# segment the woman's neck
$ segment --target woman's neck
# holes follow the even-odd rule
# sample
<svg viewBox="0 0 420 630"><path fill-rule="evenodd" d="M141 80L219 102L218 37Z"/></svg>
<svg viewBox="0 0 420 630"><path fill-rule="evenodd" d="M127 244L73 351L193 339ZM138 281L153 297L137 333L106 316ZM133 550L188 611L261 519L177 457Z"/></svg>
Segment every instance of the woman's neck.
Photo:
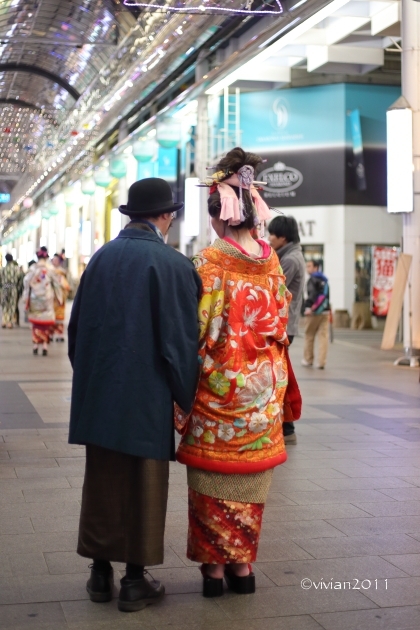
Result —
<svg viewBox="0 0 420 630"><path fill-rule="evenodd" d="M261 247L257 241L253 238L248 229L244 228L240 229L235 229L231 227L227 226L225 232L224 236L229 238L233 240L239 244L244 250L250 253L257 255L261 252Z"/></svg>

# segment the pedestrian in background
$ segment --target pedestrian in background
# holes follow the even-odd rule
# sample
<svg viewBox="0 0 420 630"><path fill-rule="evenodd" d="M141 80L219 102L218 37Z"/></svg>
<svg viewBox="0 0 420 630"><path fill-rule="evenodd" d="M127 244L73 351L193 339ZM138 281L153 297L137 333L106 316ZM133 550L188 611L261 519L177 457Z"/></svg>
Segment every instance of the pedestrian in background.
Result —
<svg viewBox="0 0 420 630"><path fill-rule="evenodd" d="M174 400L186 413L191 409L196 389L198 370L198 331L197 312L201 281L190 260L163 242L173 221L173 212L182 208L184 204L173 202L171 188L167 182L158 178L147 178L132 184L128 194L128 204L119 209L132 220L118 236L95 253L82 276L72 310L68 331L70 362L74 366L69 443L86 445L86 464L77 550L80 556L94 559L87 588L91 601L104 602L112 599L113 572L111 562L126 563L126 576L122 579L118 603L119 610L126 612L139 610L163 597L165 588L159 582L145 578L145 566L162 564L170 461L175 459L174 428Z"/></svg>
<svg viewBox="0 0 420 630"><path fill-rule="evenodd" d="M301 364L306 367L312 366L314 361L314 345L316 336L318 336L318 362L316 366L319 369L324 369L326 362L328 347L329 321L330 317L329 288L328 279L323 273L319 271L319 261L311 260L306 265L307 272L310 276L307 283L307 298L304 304L305 326L304 357Z"/></svg>
<svg viewBox="0 0 420 630"><path fill-rule="evenodd" d="M7 328L11 329L16 321L16 313L19 297L19 292L22 281L22 273L17 264L15 264L12 254L7 253L5 257L6 261L6 266L0 269L0 300L2 311L2 328Z"/></svg>
<svg viewBox="0 0 420 630"><path fill-rule="evenodd" d="M55 322L53 333L56 342L64 342L64 327L66 303L70 290L70 285L67 279L67 273L63 265L63 258L61 254L55 253L51 261L58 280L61 286L62 292L62 300L61 304L55 296L54 300Z"/></svg>
<svg viewBox="0 0 420 630"><path fill-rule="evenodd" d="M269 234L269 241L272 247L276 250L285 278L286 287L292 293L292 300L289 306L289 310L287 328L288 339L290 344L298 333L299 321L301 314L305 281L305 263L300 242L298 225L294 217L281 215L274 218L270 223L268 228ZM283 427L284 440L286 444L297 444L294 422L284 422Z"/></svg>
<svg viewBox="0 0 420 630"><path fill-rule="evenodd" d="M32 265L29 270L24 279L24 289L23 296L25 304L25 308L28 313L28 320L32 325L33 354L37 356L39 347L42 344L42 355L47 357L48 351L48 347L55 322L54 299L56 298L60 303L62 300L62 291L61 286L52 267L49 262L49 256L46 247L41 247L37 254L38 262Z"/></svg>

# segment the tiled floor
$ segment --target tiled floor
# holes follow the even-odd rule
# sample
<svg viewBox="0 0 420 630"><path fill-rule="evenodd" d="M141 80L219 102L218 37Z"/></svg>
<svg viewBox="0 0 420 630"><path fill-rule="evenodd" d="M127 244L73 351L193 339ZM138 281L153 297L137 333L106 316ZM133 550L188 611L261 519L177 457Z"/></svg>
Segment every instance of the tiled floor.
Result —
<svg viewBox="0 0 420 630"><path fill-rule="evenodd" d="M256 572L258 587L257 594L241 597L228 592L219 600L204 600L200 593L200 576L196 566L185 558L187 513L185 468L172 463L166 538L165 564L151 572L165 583L167 595L162 604L131 615L119 613L115 603L100 605L89 602L85 588L89 563L75 554L85 450L66 444L71 375L64 345L55 345L47 358L32 356L29 330L25 328L0 333L0 630L91 630L130 628L145 630L211 630L226 627L232 630L418 630L420 626L420 390L418 370L392 367L396 353L380 353L378 335L371 332L337 332L325 372L299 367L303 341L297 338L291 350L304 398L303 419L297 424L298 444L289 448L289 461L276 470L267 506ZM118 578L123 566L116 566Z"/></svg>

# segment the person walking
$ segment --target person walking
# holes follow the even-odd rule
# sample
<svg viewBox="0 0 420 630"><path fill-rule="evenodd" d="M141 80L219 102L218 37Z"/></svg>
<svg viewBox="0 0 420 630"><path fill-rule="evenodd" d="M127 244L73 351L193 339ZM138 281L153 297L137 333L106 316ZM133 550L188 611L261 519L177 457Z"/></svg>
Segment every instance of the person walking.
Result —
<svg viewBox="0 0 420 630"><path fill-rule="evenodd" d="M316 336L318 336L319 352L317 367L319 369L324 369L326 363L328 348L328 339L330 312L329 293L329 286L327 277L318 270L320 266L318 261L313 260L306 263L307 272L310 276L307 283L307 292L308 296L304 304L305 326L304 357L301 364L306 367L312 367L314 360L314 345Z"/></svg>
<svg viewBox="0 0 420 630"><path fill-rule="evenodd" d="M269 234L269 241L272 247L276 250L285 278L286 286L292 295L292 300L289 306L287 329L288 338L290 345L293 341L294 337L298 334L299 322L303 300L303 296L305 281L305 263L300 242L298 225L294 217L281 215L274 218L270 223L268 228ZM283 427L284 439L286 444L297 444L297 439L293 422L284 422Z"/></svg>
<svg viewBox="0 0 420 630"><path fill-rule="evenodd" d="M53 333L56 342L64 342L64 327L66 303L70 290L70 285L67 279L67 273L63 266L63 258L61 254L55 253L51 261L58 280L61 286L62 292L62 300L61 304L55 297L54 302L55 322Z"/></svg>
<svg viewBox="0 0 420 630"><path fill-rule="evenodd" d="M210 191L208 205L212 226L220 238L194 258L194 263L203 283L199 309L201 374L192 413L187 417L177 409L175 416L176 426L182 437L177 453L177 460L187 466L189 523L187 557L201 564L204 597L215 597L223 594L223 578L235 593L251 593L255 591L255 576L249 563L256 560L264 507L274 468L287 459L282 430L282 411L288 376L286 323L290 296L275 253L266 242L254 239L251 233L257 224L269 217L269 210L253 185L254 168L263 160L236 147L220 161Z"/></svg>
<svg viewBox="0 0 420 630"><path fill-rule="evenodd" d="M22 276L22 272L14 260L12 254L8 253L5 255L6 265L0 269L0 302L2 310L2 328L13 328L13 324L16 323L16 313L21 290Z"/></svg>
<svg viewBox="0 0 420 630"><path fill-rule="evenodd" d="M41 247L37 254L38 262L31 266L24 279L24 289L23 296L25 304L25 308L28 313L28 320L32 325L33 354L37 356L39 347L42 344L42 355L47 357L48 351L48 347L55 322L54 301L55 297L60 303L62 300L62 290L51 265L49 263L49 257L46 247Z"/></svg>
<svg viewBox="0 0 420 630"><path fill-rule="evenodd" d="M171 226L174 212L182 208L183 203L174 203L170 186L164 179L146 178L133 184L128 191L128 203L118 209L131 220L118 236L95 253L83 274L75 299L68 328L69 356L73 373L69 443L86 445L86 467L83 488L77 552L83 557L94 559L86 589L92 602L106 602L112 598L113 572L111 562L126 563L126 575L122 578L118 602L119 610L125 612L137 611L161 599L165 591L163 584L146 578L145 566L162 564L170 460L175 460L173 401L187 413L191 408L196 390L198 371L198 333L197 312L201 281L191 261L164 243L164 238Z"/></svg>

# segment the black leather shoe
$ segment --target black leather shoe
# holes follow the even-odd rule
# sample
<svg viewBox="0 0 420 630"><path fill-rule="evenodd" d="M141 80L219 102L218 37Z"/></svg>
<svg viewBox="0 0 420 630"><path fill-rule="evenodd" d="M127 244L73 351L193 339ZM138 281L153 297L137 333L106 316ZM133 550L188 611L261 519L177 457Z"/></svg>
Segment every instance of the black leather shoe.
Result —
<svg viewBox="0 0 420 630"><path fill-rule="evenodd" d="M118 601L118 609L123 612L134 612L144 609L147 605L159 602L163 597L165 593L165 587L158 581L154 580L148 581L145 576L139 579L131 580L126 577L121 579L121 588Z"/></svg>
<svg viewBox="0 0 420 630"><path fill-rule="evenodd" d="M86 585L86 588L92 602L102 603L111 601L113 588L113 569L104 572L95 570L96 569L91 568L91 576Z"/></svg>
<svg viewBox="0 0 420 630"><path fill-rule="evenodd" d="M251 564L249 567L250 572L248 576L237 576L228 569L229 565L227 565L225 569L225 579L229 589L238 594L248 594L255 593L256 588L255 581L255 575L252 571Z"/></svg>

